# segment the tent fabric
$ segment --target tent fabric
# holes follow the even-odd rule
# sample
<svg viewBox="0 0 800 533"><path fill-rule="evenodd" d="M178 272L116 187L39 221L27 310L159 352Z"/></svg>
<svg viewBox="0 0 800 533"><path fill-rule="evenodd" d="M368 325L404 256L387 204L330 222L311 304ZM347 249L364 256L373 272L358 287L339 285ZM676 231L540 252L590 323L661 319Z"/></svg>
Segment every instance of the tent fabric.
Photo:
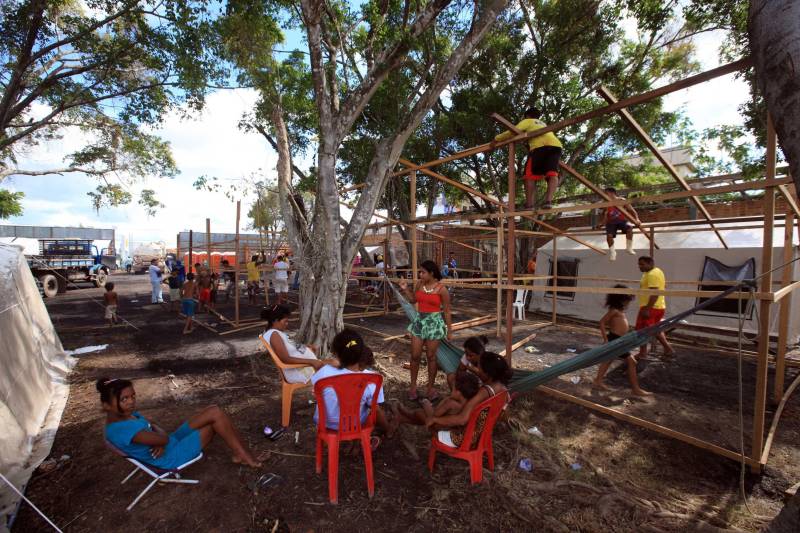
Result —
<svg viewBox="0 0 800 533"><path fill-rule="evenodd" d="M66 376L74 361L65 354L21 248L0 243L0 359L3 370L0 375L0 471L19 488L23 488L32 471L49 452L67 396ZM8 526L6 518L17 506L17 497L6 485L0 484L0 532Z"/></svg>
<svg viewBox="0 0 800 533"><path fill-rule="evenodd" d="M741 284L730 288L695 307L673 316L654 326L631 332L610 342L591 349L539 371L516 369L509 384L509 391L517 394L529 391L562 375L608 361L647 343L655 335L670 328L687 317L723 299L728 295L740 289ZM437 353L437 362L447 374L455 371L464 352L445 340L440 343ZM393 283L389 284L410 321L416 317L417 310L403 296Z"/></svg>

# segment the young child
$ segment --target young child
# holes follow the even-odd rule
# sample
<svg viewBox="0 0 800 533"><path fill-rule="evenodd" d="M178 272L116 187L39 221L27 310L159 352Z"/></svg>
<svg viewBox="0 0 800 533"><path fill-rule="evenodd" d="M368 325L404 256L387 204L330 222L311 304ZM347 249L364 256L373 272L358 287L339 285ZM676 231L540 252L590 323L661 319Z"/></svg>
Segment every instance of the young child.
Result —
<svg viewBox="0 0 800 533"><path fill-rule="evenodd" d="M439 403L435 408L427 398L421 400L421 409L410 410L401 405L397 407L399 423L418 425L425 425L428 420L437 417L456 414L462 410L465 404L477 394L481 385L479 378L474 374L464 370L460 370L452 374L454 387L450 395Z"/></svg>
<svg viewBox="0 0 800 533"><path fill-rule="evenodd" d="M327 364L323 366L310 378L313 385L322 379L330 377L362 372L362 362L369 362L369 357L364 354L366 347L362 338L357 332L349 328L345 328L335 336L331 344L331 349L339 363L339 368ZM365 422L368 416L373 397L377 394L377 403L376 424L388 437L392 436L397 426L397 420L391 423L386 416L381 406L384 402L384 394L382 386L376 391L375 385L371 384L366 387L361 400L361 422ZM338 430L340 410L337 397L333 389L328 388L323 391L323 399L325 403L326 417L326 428L334 430ZM316 408L313 421L318 424L319 418L319 412ZM374 442L373 448L378 445Z"/></svg>
<svg viewBox="0 0 800 533"><path fill-rule="evenodd" d="M170 303L170 311L175 311L179 310L179 303L181 299L181 282L179 276L179 270L176 268L170 271L170 275L167 279L167 283L169 287Z"/></svg>
<svg viewBox="0 0 800 533"><path fill-rule="evenodd" d="M618 231L626 234L626 250L628 254L635 255L636 253L633 249L633 225L629 222L627 217L619 207L612 206L605 209L604 218L604 222L600 224L601 229L603 225L606 232L607 243L609 247L608 257L610 262L616 260L615 240ZM620 199L613 187L607 187L604 190L612 200ZM631 206L627 206L627 209L634 218L634 222L639 222L637 213Z"/></svg>
<svg viewBox="0 0 800 533"><path fill-rule="evenodd" d="M625 315L625 311L630 303L634 299L634 295L620 294L607 294L605 306L610 310L599 320L599 327L604 344L617 339L629 332L629 324ZM633 394L637 396L646 396L652 394L640 388L636 369L637 363L636 358L629 351L618 357L627 361L627 371ZM608 390L607 386L603 383L603 379L612 361L607 361L599 366L598 372L594 382L594 387L603 390ZM623 285L615 285L615 288L627 288Z"/></svg>
<svg viewBox="0 0 800 533"><path fill-rule="evenodd" d="M126 455L144 463L163 469L174 469L195 458L211 441L215 435L220 435L233 453L232 462L239 464L243 463L254 468L261 467L241 438L229 416L220 407L210 406L192 416L175 431L171 435L158 426L147 421L136 409L136 394L132 383L124 379L101 378L96 385L103 409L106 413L105 439Z"/></svg>
<svg viewBox="0 0 800 533"><path fill-rule="evenodd" d="M195 274L190 272L187 276L187 280L183 285L181 292L181 308L182 312L186 317L186 321L183 334L189 334L193 329L193 325L192 321L195 313L195 297L197 293L197 287L195 283Z"/></svg>
<svg viewBox="0 0 800 533"><path fill-rule="evenodd" d="M105 306L105 319L109 321L109 326L112 326L119 321L117 315L118 298L117 294L114 290L115 285L112 281L105 284L106 293L103 294Z"/></svg>
<svg viewBox="0 0 800 533"><path fill-rule="evenodd" d="M460 361L457 371L452 373L447 374L447 380L451 391L454 390L455 379L457 372L469 372L475 374L480 381L484 381L487 377L480 369L479 364L481 355L485 352L485 347L488 342L488 338L483 335L470 337L464 342L463 347L465 352Z"/></svg>
<svg viewBox="0 0 800 533"><path fill-rule="evenodd" d="M440 442L456 448L460 446L465 436L464 431L473 409L488 398L501 394L508 395L507 384L512 376L512 371L505 358L493 352L486 351L480 358L480 368L485 374L487 378L474 396L467 401L458 412L440 415L427 418L425 423L428 428L438 429L437 437ZM471 443L472 447L476 446L488 416L488 410L483 410L477 420Z"/></svg>

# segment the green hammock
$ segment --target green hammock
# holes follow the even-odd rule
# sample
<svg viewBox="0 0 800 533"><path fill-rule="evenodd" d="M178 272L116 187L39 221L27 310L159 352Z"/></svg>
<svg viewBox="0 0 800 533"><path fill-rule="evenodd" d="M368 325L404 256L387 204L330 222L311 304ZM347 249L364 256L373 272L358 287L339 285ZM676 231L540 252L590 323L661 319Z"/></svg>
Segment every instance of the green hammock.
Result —
<svg viewBox="0 0 800 533"><path fill-rule="evenodd" d="M588 350L566 360L539 371L515 369L509 387L514 394L529 391L562 375L589 367L608 361L649 342L650 338L661 332L671 328L682 319L724 298L744 285L751 286L753 280L747 280L702 303L695 307L673 316L654 326L631 332L610 342ZM448 374L456 371L464 352L448 341L442 340L437 351L437 360L440 367ZM399 290L391 282L389 284L410 321L418 315L413 305L407 301Z"/></svg>

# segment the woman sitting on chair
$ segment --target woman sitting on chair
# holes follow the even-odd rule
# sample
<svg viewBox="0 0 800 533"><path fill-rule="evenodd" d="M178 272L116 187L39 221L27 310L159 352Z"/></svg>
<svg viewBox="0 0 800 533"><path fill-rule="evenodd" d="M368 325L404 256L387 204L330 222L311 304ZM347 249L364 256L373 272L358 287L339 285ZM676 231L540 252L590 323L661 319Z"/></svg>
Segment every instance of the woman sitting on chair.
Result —
<svg viewBox="0 0 800 533"><path fill-rule="evenodd" d="M303 346L292 341L286 333L291 312L287 306L279 304L263 310L261 314L261 319L268 322L267 329L261 336L270 346L277 357L285 364L294 364L309 365L303 368L291 368L283 370L283 375L288 383L308 383L315 371L325 366L325 362L318 359L316 354L317 348L313 346Z"/></svg>
<svg viewBox="0 0 800 533"><path fill-rule="evenodd" d="M411 334L411 348L410 375L411 381L408 398L413 401L418 400L417 381L423 346L425 345L428 371L427 398L433 402L440 397L434 388L436 375L438 370L436 354L441 340L452 338L452 328L449 292L441 283L441 272L434 261L426 260L421 265L419 272L419 280L414 289L413 294L408 291L408 286L405 280L400 281L399 285L409 302L418 304L419 312L407 329Z"/></svg>
<svg viewBox="0 0 800 533"><path fill-rule="evenodd" d="M496 353L486 351L480 357L480 369L487 376L487 380L483 383L477 394L467 401L459 413L441 416L427 417L426 426L430 428L442 428L437 433L438 440L444 444L457 448L462 444L465 427L474 408L487 399L502 393L508 394L506 385L512 377L512 371L505 359ZM472 439L471 448L476 445L485 424L488 410L484 410L479 416Z"/></svg>
<svg viewBox="0 0 800 533"><path fill-rule="evenodd" d="M125 455L144 463L163 469L172 469L177 468L197 457L216 435L220 435L233 453L233 463L242 463L257 469L262 465L254 459L251 452L244 443L228 415L217 406L210 406L193 415L170 435L160 427L150 423L136 411L136 393L130 380L102 378L96 384L106 416L105 437L107 441Z"/></svg>

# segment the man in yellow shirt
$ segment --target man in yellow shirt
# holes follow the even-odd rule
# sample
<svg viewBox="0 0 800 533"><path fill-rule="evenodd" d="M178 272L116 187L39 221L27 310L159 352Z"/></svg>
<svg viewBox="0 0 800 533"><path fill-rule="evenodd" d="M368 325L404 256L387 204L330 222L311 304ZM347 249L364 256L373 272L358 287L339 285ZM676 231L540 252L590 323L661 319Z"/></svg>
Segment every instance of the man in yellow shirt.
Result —
<svg viewBox="0 0 800 533"><path fill-rule="evenodd" d="M256 305L256 295L259 287L260 275L258 267L266 261L263 255L260 259L258 255L253 255L250 262L246 263L248 285L247 283L248 300L251 305Z"/></svg>
<svg viewBox="0 0 800 533"><path fill-rule="evenodd" d="M526 201L525 205L528 209L533 207L535 203L536 186L534 182L543 179L547 179L547 189L545 201L541 208L546 209L551 207L558 183L558 175L560 159L562 151L562 145L558 138L551 132L528 139L529 152L525 167L524 178ZM545 123L540 120L541 112L538 108L532 107L525 111L525 118L517 124L516 128L528 133L546 127ZM496 136L495 141L501 141L511 138L516 133L507 131Z"/></svg>
<svg viewBox="0 0 800 533"><path fill-rule="evenodd" d="M635 329L640 330L660 323L665 314L666 304L664 295L640 295L638 298L640 307L636 322ZM665 290L666 286L665 276L662 270L655 267L653 257L643 256L638 259L638 268L643 273L640 283L640 289ZM674 354L673 349L667 340L664 332L660 332L656 337L664 348L664 356L670 356ZM641 346L637 359L641 360L647 358L649 343Z"/></svg>

